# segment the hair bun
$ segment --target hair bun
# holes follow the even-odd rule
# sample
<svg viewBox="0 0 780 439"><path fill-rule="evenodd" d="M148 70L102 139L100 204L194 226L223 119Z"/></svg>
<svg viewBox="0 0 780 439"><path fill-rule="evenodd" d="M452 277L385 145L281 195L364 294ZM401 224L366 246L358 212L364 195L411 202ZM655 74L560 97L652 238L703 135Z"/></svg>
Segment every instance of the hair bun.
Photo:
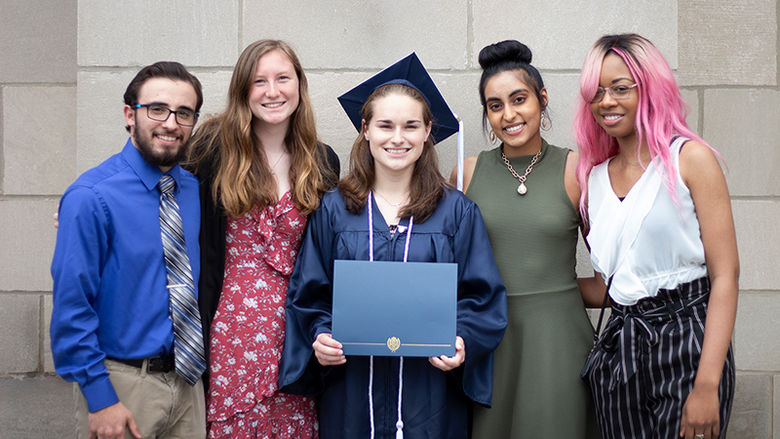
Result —
<svg viewBox="0 0 780 439"><path fill-rule="evenodd" d="M478 59L480 66L484 69L503 62L518 62L530 64L532 59L532 52L526 45L516 40L506 40L486 46L480 51Z"/></svg>

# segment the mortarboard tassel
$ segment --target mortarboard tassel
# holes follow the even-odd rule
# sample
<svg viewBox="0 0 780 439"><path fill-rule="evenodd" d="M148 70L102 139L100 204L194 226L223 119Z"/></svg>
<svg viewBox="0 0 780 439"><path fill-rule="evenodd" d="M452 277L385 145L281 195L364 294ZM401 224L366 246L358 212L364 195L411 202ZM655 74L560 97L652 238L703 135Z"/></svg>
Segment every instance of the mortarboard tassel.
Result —
<svg viewBox="0 0 780 439"><path fill-rule="evenodd" d="M462 120L458 115L453 113L458 122L457 150L457 189L462 192L463 190L463 174L464 152L464 124Z"/></svg>

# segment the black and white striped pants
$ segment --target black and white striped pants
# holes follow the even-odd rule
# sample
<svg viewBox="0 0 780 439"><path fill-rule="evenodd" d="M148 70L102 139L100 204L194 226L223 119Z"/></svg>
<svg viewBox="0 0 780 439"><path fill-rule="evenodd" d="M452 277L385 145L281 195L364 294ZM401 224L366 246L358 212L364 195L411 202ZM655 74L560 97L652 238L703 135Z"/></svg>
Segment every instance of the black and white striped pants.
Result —
<svg viewBox="0 0 780 439"><path fill-rule="evenodd" d="M591 370L587 378L592 391L598 423L603 439L678 438L680 429L682 409L687 397L693 386L701 354L710 284L707 276L681 285L673 290L659 290L657 297L645 299L632 306L612 305L612 313L597 346ZM732 350L730 346L724 367L719 388L721 438L725 437L734 393L735 371Z"/></svg>

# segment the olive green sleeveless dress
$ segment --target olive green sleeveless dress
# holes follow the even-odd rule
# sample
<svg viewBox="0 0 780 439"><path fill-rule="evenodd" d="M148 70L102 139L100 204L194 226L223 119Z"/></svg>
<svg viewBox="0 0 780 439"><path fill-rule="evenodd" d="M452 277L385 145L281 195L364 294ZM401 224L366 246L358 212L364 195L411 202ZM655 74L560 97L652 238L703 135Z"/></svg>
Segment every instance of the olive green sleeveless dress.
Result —
<svg viewBox="0 0 780 439"><path fill-rule="evenodd" d="M579 222L578 215L565 190L564 171L568 149L552 146L543 141L542 154L526 181L528 192L522 197L516 192L519 182L510 173L501 158L500 147L480 153L466 195L478 204L484 218L499 271L507 289L509 320L505 335L495 353L492 408L476 407L474 413L473 439L536 438L598 438L589 391L579 375L592 342L593 330L586 313L576 280L575 265ZM510 158L513 168L522 175L529 164L532 156Z"/></svg>

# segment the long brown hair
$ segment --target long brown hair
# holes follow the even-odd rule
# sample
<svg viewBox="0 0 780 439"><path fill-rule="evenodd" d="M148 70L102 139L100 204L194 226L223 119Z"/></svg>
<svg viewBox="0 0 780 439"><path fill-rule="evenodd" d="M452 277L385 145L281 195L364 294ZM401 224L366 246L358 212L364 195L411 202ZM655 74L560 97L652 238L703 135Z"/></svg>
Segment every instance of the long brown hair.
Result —
<svg viewBox="0 0 780 439"><path fill-rule="evenodd" d="M321 195L327 190L326 179L327 167L320 168L320 164L326 163L326 151L317 139L314 116L308 93L308 83L301 64L293 49L285 42L277 40L259 40L244 49L235 65L228 92L227 108L224 112L205 122L194 134L187 162L197 175L199 165L209 160L217 172L207 178L213 178L212 194L229 216L238 217L248 212L256 205L261 208L277 203L276 183L259 140L253 135L252 126L253 115L248 104L248 97L259 59L273 50L279 50L287 56L294 66L299 82L299 105L292 115L285 141L291 155L290 172L291 195L294 203L305 215L317 209Z"/></svg>
<svg viewBox="0 0 780 439"><path fill-rule="evenodd" d="M424 142L422 153L414 166L409 195L410 203L399 211L400 218L415 217L415 222L423 222L432 215L444 194L445 180L439 171L437 154L431 136ZM362 128L353 145L350 157L350 170L347 176L341 180L338 187L345 199L347 210L354 214L359 214L365 206L369 192L373 189L375 178L375 169L374 160ZM393 83L379 87L368 98L360 111L366 127L372 119L374 111L373 105L374 101L392 94L398 94L408 96L419 102L422 108L423 122L427 125L432 124L433 116L426 99L415 89L406 85Z"/></svg>

